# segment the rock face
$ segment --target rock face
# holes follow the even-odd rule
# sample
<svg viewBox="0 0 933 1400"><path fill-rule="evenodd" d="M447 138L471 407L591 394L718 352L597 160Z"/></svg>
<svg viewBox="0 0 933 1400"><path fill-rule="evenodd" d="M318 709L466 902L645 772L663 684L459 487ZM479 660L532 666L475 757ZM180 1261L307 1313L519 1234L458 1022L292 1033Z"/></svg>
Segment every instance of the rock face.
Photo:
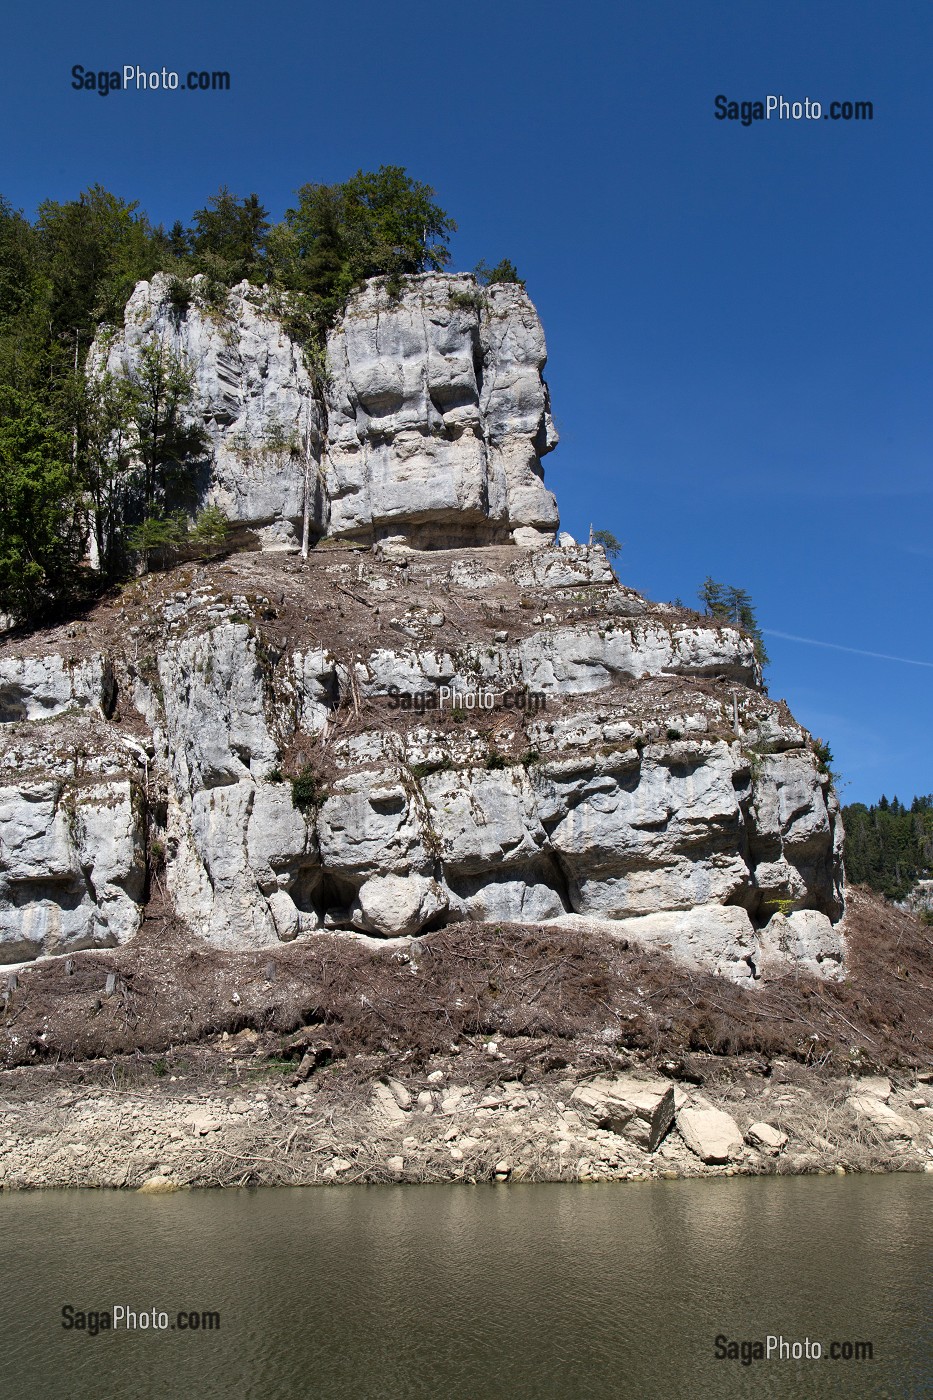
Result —
<svg viewBox="0 0 933 1400"><path fill-rule="evenodd" d="M214 306L198 278L185 293L161 274L133 292L122 329L97 339L88 372L136 376L148 345L169 345L190 365L210 452L190 469L195 488L257 534L264 549L139 580L80 624L5 644L0 660L0 961L131 938L154 889L198 935L219 948L256 948L334 928L378 937L411 936L446 922L588 920L686 962L747 983L797 967L832 977L841 965L842 863L838 802L808 734L763 692L752 639L740 630L670 605L652 604L618 583L602 551L553 540L558 515L539 463L555 441L544 380L545 344L535 309L516 285L478 289L470 277L414 276L396 300L378 279L358 291L327 342L327 376L313 375L270 308L269 294L243 284ZM306 525L313 544L307 562L291 557Z"/></svg>
<svg viewBox="0 0 933 1400"><path fill-rule="evenodd" d="M138 285L126 308L124 328L99 338L90 355L88 373L136 377L145 347L159 342L181 357L194 373L195 405L211 444L206 461L191 466L191 484L202 503L218 504L234 522L253 528L265 549L296 549L301 541L306 507L311 535L367 542L398 540L420 549L511 541L528 546L552 540L559 522L556 501L544 486L540 458L557 444L543 372L546 356L543 331L535 309L521 287L502 284L479 290L472 277L425 274L408 278L400 298L391 298L382 279L373 279L357 292L327 340L325 388L316 394L301 350L284 332L268 293L242 282L221 305L207 303L204 278L192 278L189 303L178 305L176 284L164 273Z"/></svg>
<svg viewBox="0 0 933 1400"><path fill-rule="evenodd" d="M36 642L9 643L2 664L5 805L0 823L4 956L9 961L83 940L105 943L130 936L141 920L145 858L184 921L219 948L259 947L333 928L379 936L405 936L455 920L590 920L681 960L748 983L795 966L834 976L840 967L842 898L838 804L804 730L761 692L751 641L736 629L649 603L616 583L600 550L490 546L479 552L313 551L307 565L260 553L140 580L90 620L91 653L64 630L46 635L47 655L29 655Z"/></svg>
<svg viewBox="0 0 933 1400"><path fill-rule="evenodd" d="M70 663L60 655L36 658L20 657L0 659L0 722L5 724L17 720L47 719L72 709L94 709L109 715L114 697L114 679L109 663L98 653Z"/></svg>
<svg viewBox="0 0 933 1400"><path fill-rule="evenodd" d="M89 716L71 716L39 725L17 725L18 735L5 745L0 760L0 959L7 962L125 942L140 928L145 890L145 778L136 753Z"/></svg>
<svg viewBox="0 0 933 1400"><path fill-rule="evenodd" d="M193 278L189 305L178 305L172 298L174 280L161 273L137 286L127 305L122 329L100 335L90 351L86 370L90 377L107 372L119 377L136 378L145 348L160 344L181 358L193 375L194 412L203 423L210 446L206 460L190 465L191 487L203 504L217 504L234 521L251 525L265 548L291 548L300 537L306 477L305 462L312 459L311 481L316 483L321 451L321 415L301 352L265 307L262 293L245 283L232 290L221 307L208 302L204 278Z"/></svg>
<svg viewBox="0 0 933 1400"><path fill-rule="evenodd" d="M410 279L401 300L391 301L381 281L370 281L354 298L328 341L329 390L326 482L331 510L328 533L338 537L402 539L418 548L508 541L526 545L553 539L558 522L556 501L543 485L540 458L557 443L542 373L546 357L544 335L536 313L525 293L516 285L494 285L480 292L470 278L424 275Z"/></svg>

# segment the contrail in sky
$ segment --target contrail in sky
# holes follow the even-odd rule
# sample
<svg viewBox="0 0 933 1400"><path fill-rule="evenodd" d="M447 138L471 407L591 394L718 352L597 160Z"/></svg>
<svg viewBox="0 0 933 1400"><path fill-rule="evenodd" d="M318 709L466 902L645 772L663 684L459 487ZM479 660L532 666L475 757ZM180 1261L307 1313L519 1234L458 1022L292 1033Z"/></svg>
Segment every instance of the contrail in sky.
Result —
<svg viewBox="0 0 933 1400"><path fill-rule="evenodd" d="M761 629L765 634L773 637L876 659L880 659L933 669L933 662L913 659L851 647L839 644L808 638L771 629Z"/></svg>

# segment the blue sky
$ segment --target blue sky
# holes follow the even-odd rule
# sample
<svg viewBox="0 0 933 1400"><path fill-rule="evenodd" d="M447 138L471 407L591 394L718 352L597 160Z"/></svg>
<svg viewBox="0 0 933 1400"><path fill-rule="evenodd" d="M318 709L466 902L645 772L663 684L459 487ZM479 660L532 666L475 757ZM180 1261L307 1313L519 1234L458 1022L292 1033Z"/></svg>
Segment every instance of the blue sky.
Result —
<svg viewBox="0 0 933 1400"><path fill-rule="evenodd" d="M526 279L549 335L549 381L562 444L545 465L567 529L581 537L592 522L624 540L620 577L653 598L691 601L707 573L750 590L768 635L770 690L833 747L844 802L933 791L930 735L933 399L930 388L933 318L930 55L933 50L933 12L928 3L720 3L521 0L319 4L171 3L143 8L91 2L26 6L5 17L0 116L5 134L0 191L31 214L41 198L69 199L94 181L140 203L155 220L188 219L223 182L239 194L255 190L278 218L298 185L392 162L432 185L460 226L452 246L456 268L510 256ZM74 63L89 68L229 69L229 93L94 94L70 89ZM715 95L740 100L872 101L874 121L716 121Z"/></svg>

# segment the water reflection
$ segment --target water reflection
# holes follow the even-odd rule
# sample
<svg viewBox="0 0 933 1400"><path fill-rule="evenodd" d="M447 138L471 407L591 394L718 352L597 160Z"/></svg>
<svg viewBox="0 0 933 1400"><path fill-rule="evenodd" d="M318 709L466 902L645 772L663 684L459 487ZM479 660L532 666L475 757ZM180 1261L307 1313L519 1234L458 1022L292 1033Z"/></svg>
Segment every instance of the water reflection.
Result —
<svg viewBox="0 0 933 1400"><path fill-rule="evenodd" d="M797 1178L563 1186L379 1188L181 1194L163 1197L81 1192L0 1197L3 1336L0 1394L25 1400L250 1397L264 1400L427 1397L449 1400L723 1397L923 1396L931 1394L933 1221L929 1177ZM83 1308L219 1309L220 1332L103 1333L96 1338L60 1328L63 1303ZM872 1363L776 1362L746 1366L714 1358L714 1338L753 1339L772 1333L793 1340L871 1340L876 1352Z"/></svg>

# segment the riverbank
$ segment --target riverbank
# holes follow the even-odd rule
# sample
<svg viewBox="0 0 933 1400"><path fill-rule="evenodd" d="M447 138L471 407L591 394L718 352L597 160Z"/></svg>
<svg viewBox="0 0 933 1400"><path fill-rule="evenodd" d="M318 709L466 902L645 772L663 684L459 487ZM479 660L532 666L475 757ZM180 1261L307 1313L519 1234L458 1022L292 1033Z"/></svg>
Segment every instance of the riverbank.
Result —
<svg viewBox="0 0 933 1400"><path fill-rule="evenodd" d="M790 1062L773 1062L769 1073L741 1058L694 1070L703 1085L665 1081L643 1064L633 1072L586 1074L563 1067L515 1077L516 1060L483 1050L429 1061L419 1072L378 1078L379 1061L320 1071L311 1084L293 1086L280 1067L242 1059L251 1038L248 1034L173 1061L173 1074L154 1073L149 1063L88 1066L78 1078L71 1066L27 1069L4 1074L0 1184L4 1189L82 1186L158 1190L207 1186L508 1180L580 1181L826 1172L933 1171L933 1088L928 1079L834 1079ZM581 1101L580 1089L613 1083L644 1084L650 1093L671 1086L675 1100L675 1119L654 1151L622 1129L598 1126L599 1116ZM704 1161L684 1138L685 1110L723 1113L739 1130L718 1161Z"/></svg>
<svg viewBox="0 0 933 1400"><path fill-rule="evenodd" d="M192 1186L508 1180L542 1181L933 1169L933 1033L927 981L932 937L918 919L853 890L846 919L847 963L843 982L790 976L753 991L691 970L596 931L463 924L378 949L328 935L263 954L217 954L164 923L120 950L90 951L21 968L6 987L0 1079L0 1189L85 1186L161 1190Z"/></svg>

